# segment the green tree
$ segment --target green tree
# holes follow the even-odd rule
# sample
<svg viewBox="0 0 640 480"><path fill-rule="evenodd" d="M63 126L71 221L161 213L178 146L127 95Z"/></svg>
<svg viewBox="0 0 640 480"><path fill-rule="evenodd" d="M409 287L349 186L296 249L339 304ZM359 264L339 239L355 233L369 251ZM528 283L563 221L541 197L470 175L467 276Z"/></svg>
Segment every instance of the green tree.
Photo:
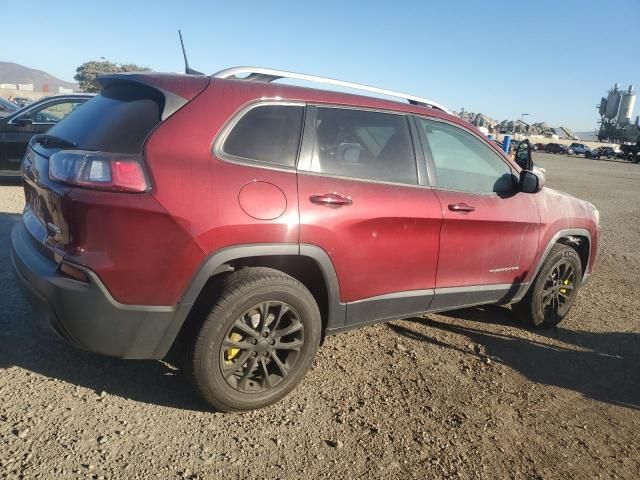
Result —
<svg viewBox="0 0 640 480"><path fill-rule="evenodd" d="M143 67L133 64L119 64L108 61L103 58L101 60L85 62L76 69L76 74L74 78L79 84L80 88L83 92L94 93L98 91L98 88L94 82L97 77L104 74L123 72L142 71L148 71L149 67Z"/></svg>

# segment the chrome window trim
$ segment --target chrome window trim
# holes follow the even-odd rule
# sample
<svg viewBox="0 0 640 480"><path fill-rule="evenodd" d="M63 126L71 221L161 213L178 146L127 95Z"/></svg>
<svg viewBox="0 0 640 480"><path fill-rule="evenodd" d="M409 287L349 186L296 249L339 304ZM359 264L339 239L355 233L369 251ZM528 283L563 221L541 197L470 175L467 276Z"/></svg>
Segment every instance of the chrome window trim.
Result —
<svg viewBox="0 0 640 480"><path fill-rule="evenodd" d="M293 166L289 166L279 165L255 159L242 157L226 153L223 149L224 143L232 130L247 113L256 108L264 106L295 106L305 108L307 103L303 101L297 101L281 100L276 98L270 99L253 100L243 105L229 118L213 141L211 152L214 157L221 160L229 163L291 173L296 171L296 167L299 160L300 146L302 142L305 113L303 109L303 121L301 127L299 141L295 161Z"/></svg>
<svg viewBox="0 0 640 480"><path fill-rule="evenodd" d="M411 127L411 113L368 107L360 107L352 105L310 102L306 106L317 110L311 113L314 120L318 108L330 108L377 113L386 114L391 114L405 117L409 134L411 138L411 146L413 151L417 182L412 184L406 183L372 179L359 177L352 177L313 171L311 168L311 157L310 155L305 158L299 158L297 169L298 173L303 174L333 178L396 186L427 188L433 187L429 183L429 178L423 179L418 164L421 155L416 150L416 139L413 138L414 133ZM311 140L315 141L315 128L313 131ZM304 134L308 135L307 128L303 128ZM303 138L301 144L311 139Z"/></svg>
<svg viewBox="0 0 640 480"><path fill-rule="evenodd" d="M403 183L380 180L367 179L356 177L349 177L332 174L323 173L304 170L298 170L298 175L314 176L338 179L342 180L364 182L369 183L393 186L396 187L402 187L422 189L433 189L434 187L430 185L409 184Z"/></svg>
<svg viewBox="0 0 640 480"><path fill-rule="evenodd" d="M414 115L413 113L406 112L389 109L380 108L363 106L361 107L356 105L344 104L327 103L317 102L308 102L307 105L312 106L318 108L334 108L350 110L373 112L374 113L382 113L406 116L404 117Z"/></svg>

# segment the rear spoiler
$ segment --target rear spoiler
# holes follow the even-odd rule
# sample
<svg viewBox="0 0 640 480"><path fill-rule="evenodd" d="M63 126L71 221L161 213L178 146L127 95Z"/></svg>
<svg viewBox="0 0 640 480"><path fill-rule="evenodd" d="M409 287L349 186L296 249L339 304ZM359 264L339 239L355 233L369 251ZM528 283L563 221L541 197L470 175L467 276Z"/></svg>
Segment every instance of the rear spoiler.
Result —
<svg viewBox="0 0 640 480"><path fill-rule="evenodd" d="M150 72L129 72L125 73L119 73L100 76L94 82L101 90L110 86L129 82L134 83L152 88L162 94L165 100L161 120L165 120L200 93L207 87L210 81L209 77L177 74L162 74Z"/></svg>

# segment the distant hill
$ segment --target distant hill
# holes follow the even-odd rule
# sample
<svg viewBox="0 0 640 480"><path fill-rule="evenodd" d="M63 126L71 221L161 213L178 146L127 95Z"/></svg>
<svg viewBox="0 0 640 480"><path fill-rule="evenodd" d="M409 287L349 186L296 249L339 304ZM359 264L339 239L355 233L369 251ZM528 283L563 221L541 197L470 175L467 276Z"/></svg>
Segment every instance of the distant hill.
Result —
<svg viewBox="0 0 640 480"><path fill-rule="evenodd" d="M581 140L586 141L597 141L597 133L594 129L590 131L586 132L575 132L575 133Z"/></svg>
<svg viewBox="0 0 640 480"><path fill-rule="evenodd" d="M49 92L58 92L58 87L69 88L76 90L78 89L78 85L74 83L64 81L53 76L43 71L30 68L14 63L0 61L0 83L13 84L33 84L36 91L42 91L44 85L48 85Z"/></svg>

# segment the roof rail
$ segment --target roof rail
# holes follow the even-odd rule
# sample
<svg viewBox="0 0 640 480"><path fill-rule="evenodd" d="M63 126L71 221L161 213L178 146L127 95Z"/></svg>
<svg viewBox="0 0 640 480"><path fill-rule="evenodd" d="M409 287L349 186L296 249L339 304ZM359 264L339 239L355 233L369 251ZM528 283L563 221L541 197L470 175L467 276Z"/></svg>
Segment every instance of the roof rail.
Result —
<svg viewBox="0 0 640 480"><path fill-rule="evenodd" d="M213 74L212 77L219 78L233 78L246 81L255 82L272 82L282 78L301 80L323 84L333 85L348 88L399 98L407 100L410 104L424 106L440 110L446 113L451 114L449 110L442 105L427 99L380 88L339 80L319 76L303 74L273 69L258 67L239 66L226 69ZM238 75L247 75L239 78Z"/></svg>

